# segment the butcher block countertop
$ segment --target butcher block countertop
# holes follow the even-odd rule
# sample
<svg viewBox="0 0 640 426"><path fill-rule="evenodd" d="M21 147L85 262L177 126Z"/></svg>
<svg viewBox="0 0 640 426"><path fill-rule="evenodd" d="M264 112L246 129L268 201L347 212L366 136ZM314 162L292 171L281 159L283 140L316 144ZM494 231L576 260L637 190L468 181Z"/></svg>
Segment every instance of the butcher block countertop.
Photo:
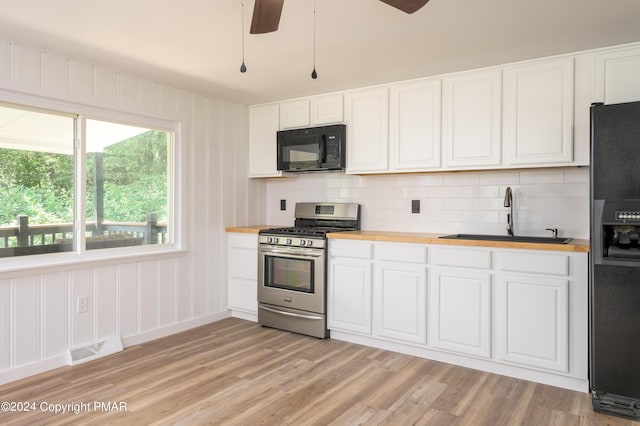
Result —
<svg viewBox="0 0 640 426"><path fill-rule="evenodd" d="M437 238L446 234L424 233L377 231L348 231L346 232L330 233L326 235L330 239L362 240L388 242L413 243L434 244L464 246L475 246L499 248L514 248L536 250L542 250L576 252L589 252L589 241L584 239L573 239L567 244L554 244L532 243L478 240L445 239ZM227 227L225 231L230 232L256 234L263 229L273 228L278 226L260 225L250 226Z"/></svg>
<svg viewBox="0 0 640 426"><path fill-rule="evenodd" d="M448 245L463 246L477 246L499 248L513 248L537 250L567 251L570 252L589 252L589 240L579 239L573 239L568 244L510 242L504 241L471 240L453 239L442 239L438 237L446 234L402 232L373 231L347 231L349 232L330 233L326 235L330 239L338 239L361 240L388 242L415 243Z"/></svg>

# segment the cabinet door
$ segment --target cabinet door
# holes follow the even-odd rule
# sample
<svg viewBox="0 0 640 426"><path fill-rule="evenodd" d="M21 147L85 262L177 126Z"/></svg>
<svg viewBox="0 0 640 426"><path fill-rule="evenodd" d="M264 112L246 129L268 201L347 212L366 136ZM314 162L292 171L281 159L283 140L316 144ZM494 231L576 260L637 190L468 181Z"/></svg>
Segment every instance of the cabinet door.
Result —
<svg viewBox="0 0 640 426"><path fill-rule="evenodd" d="M257 314L257 266L258 262L257 247L257 236L253 235L243 235L229 234L228 241L228 308L232 310L237 310L253 314Z"/></svg>
<svg viewBox="0 0 640 426"><path fill-rule="evenodd" d="M329 261L328 297L328 329L351 331L366 334L371 334L371 275L372 263L368 260L340 258L334 258Z"/></svg>
<svg viewBox="0 0 640 426"><path fill-rule="evenodd" d="M261 177L282 176L281 172L277 171L277 132L279 128L279 104L271 104L252 107L249 110L249 177Z"/></svg>
<svg viewBox="0 0 640 426"><path fill-rule="evenodd" d="M429 344L434 347L489 358L491 354L491 348L490 273L486 272L435 268L431 270L429 284L429 320Z"/></svg>
<svg viewBox="0 0 640 426"><path fill-rule="evenodd" d="M390 90L390 138L389 143L390 167L391 171L417 171L436 168L440 167L441 127L441 80L429 80L393 86Z"/></svg>
<svg viewBox="0 0 640 426"><path fill-rule="evenodd" d="M374 294L374 331L375 335L408 342L426 344L426 265L422 264L396 263L377 261L375 267Z"/></svg>
<svg viewBox="0 0 640 426"><path fill-rule="evenodd" d="M504 273L497 276L494 296L495 322L495 341L496 359L561 372L568 372L568 342L569 338L568 327L568 280L548 277L532 276Z"/></svg>
<svg viewBox="0 0 640 426"><path fill-rule="evenodd" d="M445 78L443 82L443 146L445 158L445 166L452 168L459 167L492 166L501 164L501 70L496 70L481 72L472 72Z"/></svg>
<svg viewBox="0 0 640 426"><path fill-rule="evenodd" d="M345 100L345 112L347 128L347 164L346 169L347 173L362 173L386 171L388 167L388 88L377 88L347 93Z"/></svg>
<svg viewBox="0 0 640 426"><path fill-rule="evenodd" d="M280 103L280 130L308 127L310 123L310 104L308 99L304 99L300 100L288 101Z"/></svg>
<svg viewBox="0 0 640 426"><path fill-rule="evenodd" d="M640 47L620 49L596 55L596 100L607 104L640 101L640 80L638 77L640 74Z"/></svg>
<svg viewBox="0 0 640 426"><path fill-rule="evenodd" d="M544 165L550 163L567 163L573 161L573 135L574 69L573 58L562 59L506 68L504 72L504 144L508 163L512 165Z"/></svg>
<svg viewBox="0 0 640 426"><path fill-rule="evenodd" d="M319 96L311 98L311 126L318 126L327 124L342 123L344 120L344 100L342 94L337 94L333 95L329 95Z"/></svg>

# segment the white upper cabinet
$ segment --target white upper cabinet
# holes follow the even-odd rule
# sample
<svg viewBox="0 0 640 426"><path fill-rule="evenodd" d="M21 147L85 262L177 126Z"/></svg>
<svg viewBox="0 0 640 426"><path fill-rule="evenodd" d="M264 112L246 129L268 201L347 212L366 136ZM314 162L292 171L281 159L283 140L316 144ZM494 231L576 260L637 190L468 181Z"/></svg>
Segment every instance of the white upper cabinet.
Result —
<svg viewBox="0 0 640 426"><path fill-rule="evenodd" d="M311 126L319 126L329 124L342 123L344 120L344 98L342 94L333 94L329 95L317 96L310 99Z"/></svg>
<svg viewBox="0 0 640 426"><path fill-rule="evenodd" d="M619 49L596 55L596 101L603 102L606 104L640 101L640 47L635 47Z"/></svg>
<svg viewBox="0 0 640 426"><path fill-rule="evenodd" d="M389 101L388 88L383 87L350 92L345 97L345 116L347 127L347 156L346 165L347 173L363 173L386 172L388 168L388 135Z"/></svg>
<svg viewBox="0 0 640 426"><path fill-rule="evenodd" d="M467 168L491 166L500 166L501 159L501 70L496 70L470 72L448 77L443 80L443 141L444 163L445 168Z"/></svg>
<svg viewBox="0 0 640 426"><path fill-rule="evenodd" d="M265 177L282 176L281 172L277 171L277 146L276 142L277 132L279 128L279 104L268 104L250 107L249 112L249 177Z"/></svg>
<svg viewBox="0 0 640 426"><path fill-rule="evenodd" d="M626 46L602 49L487 68L379 86L289 100L250 108L250 171L252 177L281 176L275 169L275 134L277 130L342 123L347 124L347 173L360 174L547 167L588 165L590 138L589 107L592 102L616 103L640 101L640 43ZM268 139L273 148L264 143Z"/></svg>
<svg viewBox="0 0 640 426"><path fill-rule="evenodd" d="M533 63L505 68L504 73L504 144L508 165L542 165L550 163L570 163L573 159L574 58L546 61L538 61Z"/></svg>
<svg viewBox="0 0 640 426"><path fill-rule="evenodd" d="M390 132L389 141L390 171L421 171L440 167L441 145L441 79L430 79L403 84L393 85L390 90Z"/></svg>
<svg viewBox="0 0 640 426"><path fill-rule="evenodd" d="M308 99L304 99L300 100L289 101L280 103L280 130L308 127L310 124L310 103Z"/></svg>

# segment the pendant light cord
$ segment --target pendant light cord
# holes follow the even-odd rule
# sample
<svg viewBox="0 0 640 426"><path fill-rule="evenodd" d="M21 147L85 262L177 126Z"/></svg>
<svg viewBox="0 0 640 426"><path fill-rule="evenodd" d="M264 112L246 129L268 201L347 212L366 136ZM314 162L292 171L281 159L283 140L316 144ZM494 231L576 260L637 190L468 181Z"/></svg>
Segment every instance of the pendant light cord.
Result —
<svg viewBox="0 0 640 426"><path fill-rule="evenodd" d="M244 14L245 7L244 0L242 0L241 3L242 8L241 21L241 27L242 33L241 37L242 49L241 47L242 55L242 63L240 69L242 73L246 72L246 66L244 61L245 51L245 38L244 21L245 21L244 17L245 13Z"/></svg>
<svg viewBox="0 0 640 426"><path fill-rule="evenodd" d="M316 4L315 0L313 0L313 70L311 76L314 79L318 78L317 77L316 66Z"/></svg>

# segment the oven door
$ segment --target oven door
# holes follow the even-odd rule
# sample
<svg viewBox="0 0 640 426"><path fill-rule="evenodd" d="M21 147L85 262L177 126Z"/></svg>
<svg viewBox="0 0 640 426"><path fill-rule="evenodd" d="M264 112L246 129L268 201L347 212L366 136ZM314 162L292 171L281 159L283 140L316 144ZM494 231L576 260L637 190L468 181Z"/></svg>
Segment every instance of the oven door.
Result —
<svg viewBox="0 0 640 426"><path fill-rule="evenodd" d="M316 313L325 313L326 309L325 294L325 278L326 258L324 249L273 246L274 245L260 244L258 250L259 255L258 264L258 302Z"/></svg>

